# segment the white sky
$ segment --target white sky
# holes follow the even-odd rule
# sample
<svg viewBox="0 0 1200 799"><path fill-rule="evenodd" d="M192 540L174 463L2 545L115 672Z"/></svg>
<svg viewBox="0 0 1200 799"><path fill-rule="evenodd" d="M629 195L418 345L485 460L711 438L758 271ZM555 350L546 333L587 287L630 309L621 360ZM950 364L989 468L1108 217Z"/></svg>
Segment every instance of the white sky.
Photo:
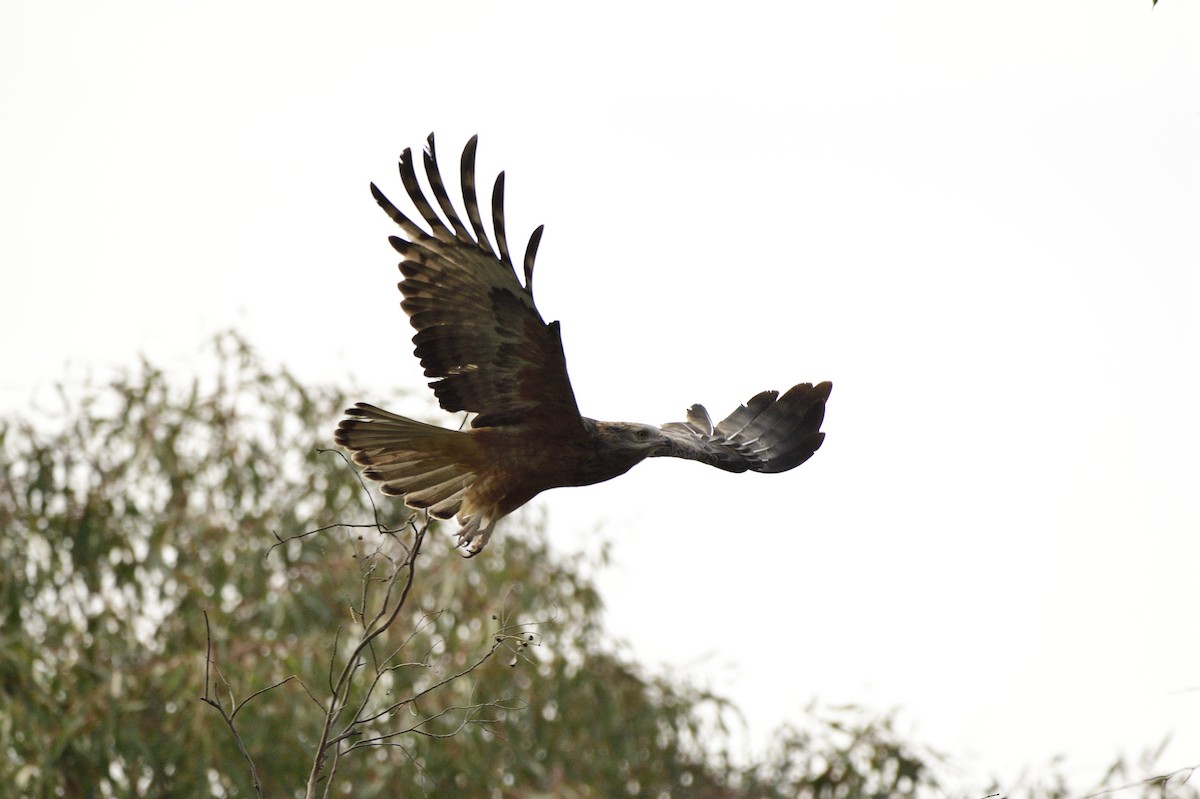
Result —
<svg viewBox="0 0 1200 799"><path fill-rule="evenodd" d="M1173 733L1164 766L1200 763L1200 326L1200 70L1198 9L1187 1L960 2L722 5L426 3L330 5L9 3L0 8L1 218L0 411L24 409L71 365L103 370L130 364L140 351L185 373L212 332L230 326L311 381L354 377L379 399L398 386L419 389L396 411L432 414L398 301L391 226L366 193L369 180L402 199L394 156L436 130L445 164L478 132L480 184L505 168L510 242L546 222L536 287L544 317L560 320L579 405L595 418L664 422L698 400L719 416L762 389L831 378L826 445L810 463L784 475L732 475L691 463L656 459L603 486L551 492L538 500L563 548L594 547L597 533L612 540L616 566L602 578L612 630L638 658L708 682L746 709L754 743L812 699L900 708L918 737L952 754L965 781L1008 774L1062 752L1080 776L1093 780L1118 752L1137 753Z"/></svg>

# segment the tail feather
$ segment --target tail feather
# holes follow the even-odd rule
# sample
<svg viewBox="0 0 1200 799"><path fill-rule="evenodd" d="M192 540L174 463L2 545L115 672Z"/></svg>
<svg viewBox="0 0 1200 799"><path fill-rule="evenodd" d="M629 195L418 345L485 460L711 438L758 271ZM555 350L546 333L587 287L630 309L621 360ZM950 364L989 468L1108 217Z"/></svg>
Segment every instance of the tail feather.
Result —
<svg viewBox="0 0 1200 799"><path fill-rule="evenodd" d="M413 507L426 508L435 505L439 505L468 488L470 484L470 479L463 477L457 477L451 480L418 490L411 490L406 497L406 503ZM461 501L457 504L461 506Z"/></svg>
<svg viewBox="0 0 1200 799"><path fill-rule="evenodd" d="M467 492L470 486L465 486L439 502L430 505L427 509L431 516L440 519L449 519L454 517L460 510Z"/></svg>
<svg viewBox="0 0 1200 799"><path fill-rule="evenodd" d="M437 466L425 459L414 462L401 462L394 465L372 466L364 472L368 478L382 482L404 481L407 489L413 491L438 485L448 480L461 477L462 471L458 465Z"/></svg>
<svg viewBox="0 0 1200 799"><path fill-rule="evenodd" d="M468 491L477 479L477 447L469 434L419 422L364 403L359 403L346 412L349 418L341 420L334 437L336 443L352 451L354 462L365 467L364 476L381 483L382 493L402 497L409 507L428 510L437 518L448 519L458 514Z"/></svg>

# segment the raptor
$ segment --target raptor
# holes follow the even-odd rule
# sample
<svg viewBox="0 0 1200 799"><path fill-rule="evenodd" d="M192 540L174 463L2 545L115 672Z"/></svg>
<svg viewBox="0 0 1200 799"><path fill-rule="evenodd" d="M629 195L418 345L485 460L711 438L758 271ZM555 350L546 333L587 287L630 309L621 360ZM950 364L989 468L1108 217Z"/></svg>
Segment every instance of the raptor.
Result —
<svg viewBox="0 0 1200 799"><path fill-rule="evenodd" d="M388 239L400 255L402 307L415 330L415 353L443 410L474 414L469 429L457 430L423 423L362 402L347 410L335 433L335 442L351 451L367 478L381 483L381 490L439 519L458 518L458 545L469 558L484 549L499 520L549 488L594 484L619 476L649 456L693 459L730 472L784 473L809 459L824 441L821 426L832 383L801 383L784 392L762 391L715 425L703 405L691 405L684 421L657 425L599 421L581 415L571 386L557 321L545 323L532 296L534 261L543 230L538 226L528 241L519 278L508 247L503 206L504 172L496 178L490 202L494 246L483 223L474 180L477 137L470 138L461 157L460 182L467 223L456 213L438 167L434 138L430 133L422 158L429 186L442 216L430 203L419 183L411 150L406 148L398 165L403 186L428 231L396 207L373 183L370 192L405 235Z"/></svg>

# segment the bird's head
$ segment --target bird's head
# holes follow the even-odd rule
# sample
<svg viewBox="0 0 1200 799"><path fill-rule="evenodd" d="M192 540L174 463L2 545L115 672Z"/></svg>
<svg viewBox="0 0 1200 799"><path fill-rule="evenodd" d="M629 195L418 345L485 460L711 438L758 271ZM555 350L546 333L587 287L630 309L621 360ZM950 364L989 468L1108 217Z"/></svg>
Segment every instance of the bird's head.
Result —
<svg viewBox="0 0 1200 799"><path fill-rule="evenodd" d="M657 426L646 424L623 422L596 422L596 428L598 439L610 448L640 455L644 457L651 455L668 443L668 439Z"/></svg>

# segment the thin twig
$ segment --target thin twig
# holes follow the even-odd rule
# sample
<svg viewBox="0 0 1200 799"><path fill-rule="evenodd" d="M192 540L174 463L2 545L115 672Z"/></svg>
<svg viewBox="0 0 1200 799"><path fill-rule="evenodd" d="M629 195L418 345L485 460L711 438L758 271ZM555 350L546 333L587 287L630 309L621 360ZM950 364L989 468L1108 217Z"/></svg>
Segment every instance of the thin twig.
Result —
<svg viewBox="0 0 1200 799"><path fill-rule="evenodd" d="M409 704L414 704L430 693L474 671L494 655L507 637L502 638L498 637L488 651L474 662L460 671L450 675L407 698L398 701L381 710L372 716L359 719L356 723L368 723L393 713Z"/></svg>
<svg viewBox="0 0 1200 799"><path fill-rule="evenodd" d="M1082 797L1082 799L1093 799L1133 788L1159 783L1165 787L1168 782L1177 775L1186 774L1179 784L1186 784L1193 773L1200 769L1200 763L1191 766L1180 768L1169 773L1144 779L1133 783L1099 791Z"/></svg>
<svg viewBox="0 0 1200 799"><path fill-rule="evenodd" d="M230 719L236 718L237 713L251 701L259 696L282 686L289 682L296 681L303 685L303 681L296 675L292 675L272 685L257 691L251 694L245 699L238 703L230 714ZM306 693L312 696L310 692L305 689Z"/></svg>
<svg viewBox="0 0 1200 799"><path fill-rule="evenodd" d="M306 789L306 799L315 799L317 782L323 766L334 723L348 699L351 678L359 666L359 658L369 644L393 623L405 605L415 579L417 559L428 525L416 529L414 540L407 559L400 569L407 567L407 576L401 594L386 621L379 624L372 623L373 629L365 630L361 640L349 656L332 692L320 738L318 742Z"/></svg>
<svg viewBox="0 0 1200 799"><path fill-rule="evenodd" d="M486 725L499 723L500 719L475 719L475 714L486 708L494 708L507 712L524 709L527 705L522 700L514 700L509 704L505 704L506 700L495 700L484 703L448 707L428 717L422 719L415 724L405 729L383 734L356 742L349 747L350 750L381 745L393 739L406 734L417 734L430 738L453 738L470 724ZM455 711L467 711L460 723L451 731L439 733L420 729L425 725Z"/></svg>
<svg viewBox="0 0 1200 799"><path fill-rule="evenodd" d="M331 529L342 528L354 529L359 528L376 530L383 534L393 535L402 531L412 524L411 516L401 527L393 530L386 527L381 521L378 508L360 472L354 468L350 461L342 451L323 448L318 448L317 452L321 454L331 453L341 457L348 467L354 474L372 507L372 513L375 520L373 524L360 524L334 523L283 538L276 531L271 531L277 541L264 553L264 557L268 556L278 547L295 540L305 538Z"/></svg>
<svg viewBox="0 0 1200 799"><path fill-rule="evenodd" d="M219 701L210 698L210 668L215 667L211 656L212 644L211 630L207 611L204 611L206 630L206 651L205 692L200 700L217 709L233 736L237 745L248 765L255 795L263 799L262 789L255 764L235 726L233 717L241 706L236 706L232 715L228 713ZM225 684L232 700L232 689L217 668L218 675ZM254 693L246 702L258 695Z"/></svg>
<svg viewBox="0 0 1200 799"><path fill-rule="evenodd" d="M455 704L425 716L418 705L425 697L476 670L503 648L514 656L511 666L521 659L530 662L523 650L536 640L526 624L512 624L506 607L489 648L465 667L435 681L406 698L371 711L387 676L410 666L432 669L431 658L445 644L436 634L437 622L443 611L426 614L401 641L382 650L384 633L391 630L408 604L416 579L417 561L432 520L426 512L419 521L414 513L396 530L384 527L378 508L359 471L354 472L371 506L375 524L333 523L284 538L275 533L275 542L267 551L266 556L283 544L335 529L373 529L399 549L388 553L382 538L374 549L354 556L364 558L359 596L347 598L353 623L362 629L339 669L342 625L337 626L328 662L328 700L320 700L296 674L236 701L231 686L213 659L207 612L205 616L207 636L204 701L219 710L249 766L256 796L263 796L255 765L235 727L234 718L249 702L295 679L309 698L324 710L324 721L306 782L306 799L331 795L342 755L366 746L396 746L422 771L426 770L411 751L394 740L409 733L430 738L449 738L473 723L489 730L503 719L503 714L526 706L522 701L505 699L477 703L468 695L466 704ZM375 723L409 705L417 721L402 729L378 730L368 739L364 727ZM400 655L428 631L432 640L417 660ZM441 732L428 728L440 719L450 720L457 714L464 714L451 731ZM227 702L213 698L210 691L222 685L230 695ZM372 672L362 689L356 687L359 671L370 668ZM383 573L380 558L386 558L392 571ZM334 452L350 465L344 453L328 450L318 452Z"/></svg>
<svg viewBox="0 0 1200 799"><path fill-rule="evenodd" d="M384 675L408 666L419 666L425 668L431 668L426 660L432 651L433 647L425 653L421 660L390 665L386 665L393 659L407 646L418 633L434 622L430 618L436 619L442 613L439 611L434 614L427 615L408 637L386 658L381 662L375 659L375 674L367 688L350 724L345 728L342 734L336 737L334 741L341 740L356 726L369 720L363 716L380 681ZM374 656L374 646L370 648Z"/></svg>

